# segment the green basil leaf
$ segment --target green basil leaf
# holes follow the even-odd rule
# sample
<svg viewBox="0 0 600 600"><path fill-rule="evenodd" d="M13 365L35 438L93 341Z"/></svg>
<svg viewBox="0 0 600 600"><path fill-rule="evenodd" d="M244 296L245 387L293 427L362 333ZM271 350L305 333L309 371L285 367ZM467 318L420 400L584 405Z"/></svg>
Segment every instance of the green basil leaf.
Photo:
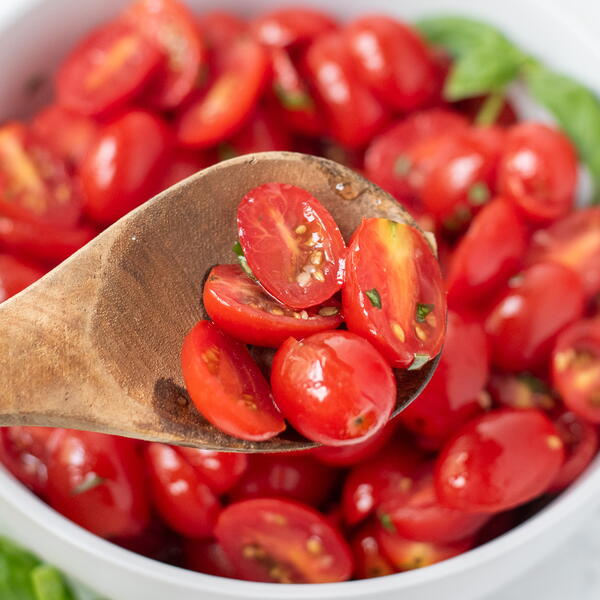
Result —
<svg viewBox="0 0 600 600"><path fill-rule="evenodd" d="M106 478L101 477L94 473L90 472L83 481L74 487L70 492L72 496L79 495L96 488L105 483Z"/></svg>
<svg viewBox="0 0 600 600"><path fill-rule="evenodd" d="M33 588L30 576L33 569L39 565L39 561L31 554L17 546L5 538L0 538L0 597L3 600L35 600Z"/></svg>
<svg viewBox="0 0 600 600"><path fill-rule="evenodd" d="M410 371L417 370L421 368L428 362L431 360L431 356L429 354L419 353L414 353L414 359L410 366L406 369Z"/></svg>
<svg viewBox="0 0 600 600"><path fill-rule="evenodd" d="M40 565L31 571L31 579L36 600L73 600L73 595L65 583L59 571L50 565Z"/></svg>
<svg viewBox="0 0 600 600"><path fill-rule="evenodd" d="M300 110L311 109L314 105L313 100L309 94L301 90L291 91L284 89L280 84L275 84L273 87L274 91L282 106L289 110Z"/></svg>
<svg viewBox="0 0 600 600"><path fill-rule="evenodd" d="M383 527L383 528L392 533L396 533L396 529L391 518L389 514L381 514L379 518L380 522Z"/></svg>
<svg viewBox="0 0 600 600"><path fill-rule="evenodd" d="M236 254L238 262L241 267L248 277L254 280L257 280L249 266L242 247L239 241L236 241L232 248L233 252Z"/></svg>
<svg viewBox="0 0 600 600"><path fill-rule="evenodd" d="M368 298L373 306L376 308L380 309L382 308L382 304L380 295L377 289L373 288L374 289L368 290L365 293Z"/></svg>

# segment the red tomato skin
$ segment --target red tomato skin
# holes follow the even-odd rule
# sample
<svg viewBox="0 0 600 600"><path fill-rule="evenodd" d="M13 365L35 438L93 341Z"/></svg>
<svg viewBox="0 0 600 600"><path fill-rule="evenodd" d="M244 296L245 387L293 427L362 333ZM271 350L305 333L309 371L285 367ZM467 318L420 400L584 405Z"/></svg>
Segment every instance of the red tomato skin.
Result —
<svg viewBox="0 0 600 600"><path fill-rule="evenodd" d="M140 534L149 523L149 509L143 477L143 467L132 440L103 434L64 430L56 441L48 462L48 503L56 510L79 525L95 534L105 538L134 536ZM99 484L85 490L86 483L93 481L96 477L100 478ZM78 492L79 487L85 488Z"/></svg>
<svg viewBox="0 0 600 600"><path fill-rule="evenodd" d="M400 21L384 16L366 16L351 22L345 29L346 40L355 61L356 69L361 79L377 94L379 98L395 110L407 112L416 110L427 105L432 101L437 74L437 66L430 51L415 30Z"/></svg>
<svg viewBox="0 0 600 600"><path fill-rule="evenodd" d="M328 300L341 288L344 275L343 270L344 240L331 214L307 190L288 184L266 183L246 193L238 208L237 220L240 242L250 269L267 292L281 303L291 308L302 309L320 304ZM300 279L305 274L307 281ZM315 256L317 265L312 262ZM320 272L320 278L315 277Z"/></svg>
<svg viewBox="0 0 600 600"><path fill-rule="evenodd" d="M211 162L208 158L199 153L188 152L180 150L175 152L168 161L156 186L156 189L163 191L209 166Z"/></svg>
<svg viewBox="0 0 600 600"><path fill-rule="evenodd" d="M89 217L100 224L109 224L117 220L150 198L155 191L160 174L160 166L167 157L171 146L171 135L165 123L152 113L139 110L130 110L106 126L89 152L81 167L81 179L85 197L85 210Z"/></svg>
<svg viewBox="0 0 600 600"><path fill-rule="evenodd" d="M209 321L200 321L188 334L184 342L181 356L183 377L189 394L196 407L213 425L230 435L246 440L261 441L271 438L285 429L285 423L273 401L268 383L251 357L246 347L225 334Z"/></svg>
<svg viewBox="0 0 600 600"><path fill-rule="evenodd" d="M291 338L282 345L274 357L271 373L271 383L276 402L284 415L297 430L311 440L334 446L365 440L385 426L395 405L397 392L394 375L382 356L365 340L349 332L337 331L315 334L301 341Z"/></svg>
<svg viewBox="0 0 600 600"><path fill-rule="evenodd" d="M600 291L600 237L598 233L600 229L600 207L592 207L576 211L558 221L548 228L539 230L533 236L526 261L529 265L537 262L550 261L558 262L574 270L579 276L583 284L587 296L592 297Z"/></svg>
<svg viewBox="0 0 600 600"><path fill-rule="evenodd" d="M219 501L211 489L194 468L176 449L165 444L151 443L145 447L145 456L153 502L159 514L171 528L181 535L191 538L204 538L211 537L221 508Z"/></svg>
<svg viewBox="0 0 600 600"><path fill-rule="evenodd" d="M342 292L342 302L344 317L349 330L369 340L383 355L394 368L407 368L412 364L417 354L428 355L431 359L440 353L444 338L446 317L446 301L439 264L424 237L418 230L408 225L387 220L370 218L364 219L353 235L346 257L346 278ZM417 305L433 307L426 320L417 322ZM381 308L368 296L374 291L378 294Z"/></svg>
<svg viewBox="0 0 600 600"><path fill-rule="evenodd" d="M336 482L337 474L333 468L325 466L309 456L304 455L288 454L258 455L250 456L248 469L244 474L230 493L228 497L234 502L251 498L272 497L283 497L316 507L321 505L329 496Z"/></svg>
<svg viewBox="0 0 600 600"><path fill-rule="evenodd" d="M595 424L600 423L600 315L590 319L585 319L577 321L563 331L558 337L552 355L552 377L553 385L562 398L567 408L584 419Z"/></svg>
<svg viewBox="0 0 600 600"><path fill-rule="evenodd" d="M353 60L345 44L342 33L333 32L322 35L310 45L304 58L306 74L322 110L324 111L329 131L333 138L341 144L350 148L358 148L364 146L382 127L388 119L387 111L366 86L359 81L355 74Z"/></svg>
<svg viewBox="0 0 600 600"><path fill-rule="evenodd" d="M239 265L219 265L213 268L205 284L203 295L203 302L205 310L218 327L236 339L247 344L277 348L290 337L300 338L323 331L335 329L340 326L343 320L340 307L335 301L327 303L327 308L336 309L338 314L330 316L319 316L319 307L305 311L307 318L303 319L300 313L280 305L267 295L261 287L247 276ZM245 300L251 300L257 307L247 304Z"/></svg>
<svg viewBox="0 0 600 600"><path fill-rule="evenodd" d="M214 10L202 13L197 20L198 25L209 51L221 50L229 45L247 31L247 24L235 14L225 11Z"/></svg>
<svg viewBox="0 0 600 600"><path fill-rule="evenodd" d="M186 569L219 577L235 579L237 576L233 565L219 544L213 540L187 539L184 544L184 565Z"/></svg>
<svg viewBox="0 0 600 600"><path fill-rule="evenodd" d="M376 529L374 525L370 523L362 527L354 536L351 541L351 547L353 552L355 567L354 576L359 579L365 579L394 574L394 569L389 561L383 555L376 536Z"/></svg>
<svg viewBox="0 0 600 600"><path fill-rule="evenodd" d="M516 372L533 371L541 367L549 356L554 342L561 330L581 316L584 309L584 294L579 279L573 271L559 264L550 262L537 264L530 267L509 284L508 288L500 297L487 318L485 325L492 351L492 361L494 365L503 370ZM552 289L552 294L548 294L548 289Z"/></svg>
<svg viewBox="0 0 600 600"><path fill-rule="evenodd" d="M139 34L132 25L120 20L110 22L91 32L70 54L63 62L56 77L57 100L59 105L76 113L89 116L105 115L126 104L137 96L159 67L161 59L159 50ZM113 66L118 63L112 73L108 69Z"/></svg>
<svg viewBox="0 0 600 600"><path fill-rule="evenodd" d="M231 138L226 144L231 147L234 152L239 155L258 152L278 151L287 150L292 146L292 141L287 131L271 116L269 112L259 107L242 129Z"/></svg>
<svg viewBox="0 0 600 600"><path fill-rule="evenodd" d="M247 500L231 504L221 513L216 529L216 537L233 564L240 578L252 581L299 583L323 583L344 581L350 578L353 568L351 551L341 534L331 526L323 515L310 507L290 500L264 498ZM257 548L259 556L244 548ZM314 546L314 552L309 551L307 546ZM273 567L280 567L276 572ZM329 556L328 561L322 559Z"/></svg>
<svg viewBox="0 0 600 600"><path fill-rule="evenodd" d="M474 513L492 513L509 509L533 499L548 490L564 463L564 447L556 429L548 417L538 410L499 409L474 419L465 425L444 447L437 459L435 478L436 491L440 502L451 508Z"/></svg>
<svg viewBox="0 0 600 600"><path fill-rule="evenodd" d="M44 275L44 271L28 263L7 254L0 254L0 303L20 292L39 279Z"/></svg>
<svg viewBox="0 0 600 600"><path fill-rule="evenodd" d="M569 139L561 132L542 124L526 122L515 125L508 131L504 151L500 160L498 179L499 193L507 197L535 225L542 225L550 223L566 215L573 206L577 176L577 159L575 151Z"/></svg>
<svg viewBox="0 0 600 600"><path fill-rule="evenodd" d="M459 241L451 258L447 280L448 299L450 306L479 305L485 302L505 284L511 276L521 268L527 250L528 230L519 213L504 198L496 198L486 206L475 217L466 233Z"/></svg>
<svg viewBox="0 0 600 600"><path fill-rule="evenodd" d="M481 413L486 407L484 403L488 398L484 392L490 371L489 364L490 360L488 344L483 326L474 316L467 313L450 310L448 314L447 331L444 347L438 366L429 383L423 391L398 417L403 426L418 434L425 436L440 445L464 423L471 418Z"/></svg>

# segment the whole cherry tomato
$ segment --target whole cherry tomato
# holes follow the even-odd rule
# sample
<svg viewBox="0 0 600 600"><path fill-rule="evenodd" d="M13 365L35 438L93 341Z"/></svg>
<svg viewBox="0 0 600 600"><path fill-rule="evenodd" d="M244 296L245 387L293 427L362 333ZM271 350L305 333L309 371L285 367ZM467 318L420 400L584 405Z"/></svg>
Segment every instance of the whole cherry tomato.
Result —
<svg viewBox="0 0 600 600"><path fill-rule="evenodd" d="M187 539L184 545L184 565L187 569L219 577L232 578L237 578L235 569L232 563L229 559L220 545L213 540Z"/></svg>
<svg viewBox="0 0 600 600"><path fill-rule="evenodd" d="M563 465L564 459L564 445L556 429L548 417L538 410L500 409L474 419L465 425L447 444L438 457L435 478L437 494L441 502L450 508L473 513L491 513L509 509L533 499L548 490Z"/></svg>
<svg viewBox="0 0 600 600"><path fill-rule="evenodd" d="M283 414L297 430L311 440L330 445L341 445L366 439L385 426L395 405L396 399L396 383L391 369L376 349L365 339L346 331L332 331L312 335L300 341L290 338L280 348L274 358L271 373L271 383L276 402Z"/></svg>
<svg viewBox="0 0 600 600"><path fill-rule="evenodd" d="M168 159L161 176L155 188L160 191L164 190L209 166L211 162L209 158L197 152L177 151Z"/></svg>
<svg viewBox="0 0 600 600"><path fill-rule="evenodd" d="M418 230L408 225L381 218L364 219L354 234L346 258L346 279L342 294L344 316L349 330L366 338L383 354L392 366L403 368L419 368L440 352L444 337L446 316L446 300L439 265L430 246Z"/></svg>
<svg viewBox="0 0 600 600"><path fill-rule="evenodd" d="M0 254L0 303L18 293L36 281L44 275L44 271L28 263L7 254Z"/></svg>
<svg viewBox="0 0 600 600"><path fill-rule="evenodd" d="M351 541L351 546L353 553L355 565L354 576L360 579L364 579L384 576L389 575L394 573L394 569L391 564L383 554L376 536L376 529L374 525L370 523L362 527L354 536Z"/></svg>
<svg viewBox="0 0 600 600"><path fill-rule="evenodd" d="M101 224L110 224L123 216L151 197L156 190L160 172L159 168L168 155L171 143L170 133L165 123L152 113L139 110L132 110L125 113L105 127L88 153L81 167L81 179L85 197L85 210L92 219Z"/></svg>
<svg viewBox="0 0 600 600"><path fill-rule="evenodd" d="M509 282L508 289L502 294L489 315L485 324L491 345L493 363L501 369L518 372L540 368L551 352L554 341L561 330L581 316L584 308L584 296L579 279L573 271L557 263L539 263L528 268Z"/></svg>
<svg viewBox="0 0 600 600"><path fill-rule="evenodd" d="M240 18L234 14L226 11L215 10L202 13L197 22L203 37L205 40L210 53L223 50L247 31L247 24Z"/></svg>
<svg viewBox="0 0 600 600"><path fill-rule="evenodd" d="M577 176L577 159L575 151L569 139L560 131L539 123L521 123L512 127L508 132L499 167L498 180L499 192L511 200L533 224L547 224L566 215L573 206Z"/></svg>
<svg viewBox="0 0 600 600"><path fill-rule="evenodd" d="M217 524L216 536L240 577L252 581L287 583L324 583L348 580L351 576L353 567L350 549L338 531L334 529L320 513L299 503L281 499L252 499L231 504L222 512Z"/></svg>
<svg viewBox="0 0 600 600"><path fill-rule="evenodd" d="M63 430L55 441L48 462L48 502L56 510L79 525L103 538L136 536L145 529L149 520L149 510L143 476L143 466L132 440L103 434Z"/></svg>
<svg viewBox="0 0 600 600"><path fill-rule="evenodd" d="M246 347L225 334L209 321L200 321L188 334L184 342L181 356L183 376L190 396L196 407L213 425L231 435L248 440L260 441L271 438L285 429L285 423L273 401L269 386L258 366L252 359Z"/></svg>
<svg viewBox="0 0 600 600"><path fill-rule="evenodd" d="M288 150L292 144L289 134L276 119L271 116L269 112L259 107L243 127L230 139L224 143L224 149L226 153L230 152L234 155L240 155L258 152L277 151Z"/></svg>

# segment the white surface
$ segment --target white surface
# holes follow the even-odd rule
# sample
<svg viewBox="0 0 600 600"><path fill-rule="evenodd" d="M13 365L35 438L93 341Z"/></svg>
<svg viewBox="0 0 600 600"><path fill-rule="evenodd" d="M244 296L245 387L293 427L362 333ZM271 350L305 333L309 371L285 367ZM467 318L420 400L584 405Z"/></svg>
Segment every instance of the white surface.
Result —
<svg viewBox="0 0 600 600"><path fill-rule="evenodd" d="M373 581L333 586L265 586L223 581L169 568L116 549L67 522L27 494L0 472L0 516L8 531L45 557L73 573L81 574L114 600L163 600L170 597L180 600L203 599L273 598L313 600L341 598L423 600L572 600L597 600L600 596L600 514L596 508L600 500L600 465L597 461L593 474L548 510L507 536L480 549L432 568ZM405 1L347 0L343 3L323 0L318 5L334 7L344 12L362 12L387 5L408 16L427 11L460 9L471 14L485 16L498 23L521 43L559 67L584 79L600 91L600 44L593 41L600 18L600 4L594 0L552 0L435 0ZM109 14L112 7L121 4L120 0L46 0L43 15L37 12L19 32L2 32L2 23L37 0L0 0L0 70L4 73L0 97L0 121L18 101L18 91L5 83L51 64L77 36L76 31L91 20L78 16L91 6L96 14ZM275 5L277 0L223 0L215 2L196 0L191 4L222 7ZM559 5L570 14L558 17L563 26L531 8L536 3L552 10ZM503 588L501 582L524 570L540 557L545 557L539 565ZM578 522L586 524L565 542ZM15 67L15 60L25 55L30 57ZM73 8L59 11L58 7L67 5ZM482 591L497 590L483 597ZM557 543L559 549L547 554Z"/></svg>

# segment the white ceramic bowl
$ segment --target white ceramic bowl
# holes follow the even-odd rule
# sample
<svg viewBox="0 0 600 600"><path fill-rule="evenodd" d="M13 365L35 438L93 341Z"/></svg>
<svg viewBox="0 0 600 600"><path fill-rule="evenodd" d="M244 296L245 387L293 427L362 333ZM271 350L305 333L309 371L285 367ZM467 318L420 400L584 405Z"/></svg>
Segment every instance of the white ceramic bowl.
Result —
<svg viewBox="0 0 600 600"><path fill-rule="evenodd" d="M68 573L112 600L198 600L359 600L437 600L441 598L472 600L498 587L540 560L565 539L572 530L592 515L600 497L600 458L580 481L537 515L507 534L473 551L431 567L377 579L337 584L303 586L262 584L223 579L190 572L152 561L124 550L88 533L51 510L0 469L0 522L4 531ZM541 0L362 0L296 0L297 4L313 4L344 17L378 10L409 19L427 14L462 13L494 22L521 45L556 67L578 78L600 93L600 45L551 2ZM3 78L0 93L0 120L30 112L44 99L44 88L32 95L30 82L50 74L60 59L87 29L115 14L127 0L20 0L21 15L0 23L0 72ZM216 8L252 13L280 5L283 0L187 0L195 9Z"/></svg>

